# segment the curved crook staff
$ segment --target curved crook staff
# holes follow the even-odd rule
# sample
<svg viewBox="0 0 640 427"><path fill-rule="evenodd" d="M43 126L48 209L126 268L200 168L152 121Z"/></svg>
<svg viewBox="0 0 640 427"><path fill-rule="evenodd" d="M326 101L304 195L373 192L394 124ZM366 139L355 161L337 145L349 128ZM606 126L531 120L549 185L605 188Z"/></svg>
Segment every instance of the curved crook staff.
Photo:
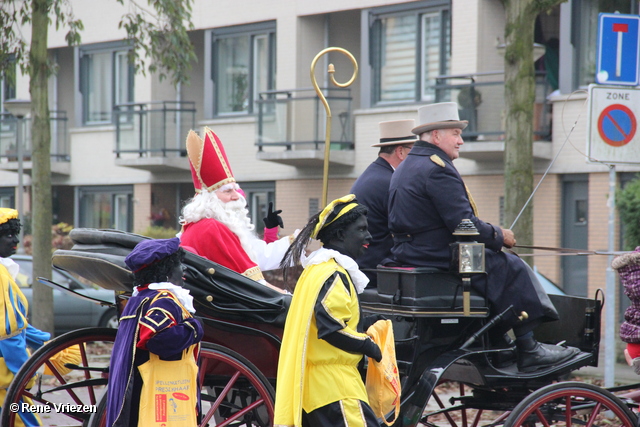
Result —
<svg viewBox="0 0 640 427"><path fill-rule="evenodd" d="M331 62L328 66L328 71L332 83L341 88L349 87L355 80L357 76L358 68L357 62L353 55L348 51L342 48L336 47L330 47L322 50L316 55L311 64L310 71L311 81L318 96L322 102L325 108L327 116L326 127L324 161L323 178L323 188L321 210L327 203L328 180L331 128L331 110L325 97L318 85L315 73L315 67L320 57L327 53L334 51L342 53L350 59L354 67L354 71L350 80L345 83L337 82L334 77L335 67Z"/></svg>

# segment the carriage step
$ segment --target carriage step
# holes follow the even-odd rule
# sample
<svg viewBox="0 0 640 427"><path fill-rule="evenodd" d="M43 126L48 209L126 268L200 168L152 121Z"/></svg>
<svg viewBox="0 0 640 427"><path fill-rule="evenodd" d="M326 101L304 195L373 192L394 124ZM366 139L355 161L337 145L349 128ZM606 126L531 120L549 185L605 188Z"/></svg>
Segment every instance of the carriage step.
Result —
<svg viewBox="0 0 640 427"><path fill-rule="evenodd" d="M511 365L499 369L491 366L493 372L486 373L485 377L490 380L509 379L512 381L515 379L540 378L548 376L557 376L589 365L594 362L592 353L578 352L573 357L555 365L538 369L531 372L523 372L518 369L515 360Z"/></svg>

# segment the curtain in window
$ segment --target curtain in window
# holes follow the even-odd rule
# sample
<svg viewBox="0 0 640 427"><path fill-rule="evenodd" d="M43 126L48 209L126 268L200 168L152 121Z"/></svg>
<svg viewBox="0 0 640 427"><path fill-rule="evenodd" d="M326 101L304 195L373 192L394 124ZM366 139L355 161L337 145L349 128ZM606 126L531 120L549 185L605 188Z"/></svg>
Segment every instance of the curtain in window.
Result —
<svg viewBox="0 0 640 427"><path fill-rule="evenodd" d="M116 190L112 186L110 190L102 189L84 188L80 190L80 199L79 226L93 228L111 228L126 231L131 231L132 221L132 193L125 190Z"/></svg>
<svg viewBox="0 0 640 427"><path fill-rule="evenodd" d="M87 111L86 122L107 122L111 120L112 97L111 94L112 83L111 78L111 51L104 53L96 53L86 56L86 73L87 91L85 100L87 107Z"/></svg>
<svg viewBox="0 0 640 427"><path fill-rule="evenodd" d="M80 202L80 227L99 228L113 228L113 224L111 218L111 195L107 193L90 193L82 195Z"/></svg>
<svg viewBox="0 0 640 427"><path fill-rule="evenodd" d="M450 53L450 24L447 10L435 9L431 11L421 11L392 15L381 15L371 25L371 48L370 57L374 70L374 100L385 103L392 102L435 101L435 91L436 77L447 73Z"/></svg>
<svg viewBox="0 0 640 427"><path fill-rule="evenodd" d="M270 56L269 47L269 37L268 33L263 35L254 36L254 62L253 98L254 100L259 98L259 93L269 90L271 85L269 80L270 74L269 60Z"/></svg>
<svg viewBox="0 0 640 427"><path fill-rule="evenodd" d="M242 36L222 38L217 41L216 70L217 80L216 84L217 100L217 114L247 111L248 107L249 85L249 66L250 54L249 37L245 35Z"/></svg>
<svg viewBox="0 0 640 427"><path fill-rule="evenodd" d="M441 52L444 45L441 41L442 29L440 12L435 12L422 15L422 57L423 63L421 69L421 79L422 85L421 101L435 102L435 91L433 87L436 83L436 77L447 71L448 60L441 61ZM446 55L449 50L449 44L448 40L444 43ZM445 67L441 67L444 62Z"/></svg>
<svg viewBox="0 0 640 427"><path fill-rule="evenodd" d="M417 24L415 15L406 15L408 16L390 17L381 19L381 54L382 52L380 71L380 102L411 100L415 99L416 89L416 58Z"/></svg>

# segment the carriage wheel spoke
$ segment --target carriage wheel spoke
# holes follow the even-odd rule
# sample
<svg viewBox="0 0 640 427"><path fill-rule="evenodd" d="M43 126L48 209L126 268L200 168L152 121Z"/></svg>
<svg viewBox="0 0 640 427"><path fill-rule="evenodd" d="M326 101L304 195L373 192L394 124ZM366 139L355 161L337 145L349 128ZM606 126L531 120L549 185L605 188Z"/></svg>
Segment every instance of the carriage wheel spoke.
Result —
<svg viewBox="0 0 640 427"><path fill-rule="evenodd" d="M243 416L247 413L253 410L264 403L264 399L260 399L246 407L237 413L227 419L223 422L219 424L217 424L217 427L224 427Z"/></svg>
<svg viewBox="0 0 640 427"><path fill-rule="evenodd" d="M572 423L572 396L567 396L566 401L565 415L565 419L566 427L571 427Z"/></svg>
<svg viewBox="0 0 640 427"><path fill-rule="evenodd" d="M472 427L477 427L478 423L479 424L483 411L482 409L478 409L473 422Z"/></svg>
<svg viewBox="0 0 640 427"><path fill-rule="evenodd" d="M600 412L602 407L602 403L598 402L595 406L593 411L592 412L588 422L587 421L586 427L592 427L595 421L597 416Z"/></svg>
<svg viewBox="0 0 640 427"><path fill-rule="evenodd" d="M550 427L550 425L546 418L542 413L538 407L535 411L535 412L539 419L543 424L546 427Z"/></svg>
<svg viewBox="0 0 640 427"><path fill-rule="evenodd" d="M211 406L207 414L203 419L203 426L211 419L232 387L235 383L240 375L240 371L236 371L236 373L234 374L221 392L216 400Z"/></svg>
<svg viewBox="0 0 640 427"><path fill-rule="evenodd" d="M461 410L461 414L462 422L463 427L468 427L467 414L465 405ZM464 385L463 383L459 383L459 392L460 396L465 396L464 389Z"/></svg>

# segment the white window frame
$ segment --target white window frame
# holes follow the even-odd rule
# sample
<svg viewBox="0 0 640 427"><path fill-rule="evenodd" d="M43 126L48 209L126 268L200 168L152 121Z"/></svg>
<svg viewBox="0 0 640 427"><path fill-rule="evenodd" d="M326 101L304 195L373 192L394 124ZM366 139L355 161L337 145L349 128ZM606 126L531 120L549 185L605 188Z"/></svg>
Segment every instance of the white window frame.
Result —
<svg viewBox="0 0 640 427"><path fill-rule="evenodd" d="M205 81L205 95L204 114L208 118L244 115L250 115L255 113L255 101L258 97L257 78L258 74L256 70L257 62L257 40L267 40L268 44L267 48L269 57L267 63L267 70L261 70L268 73L268 90L275 89L276 57L276 21L268 21L267 22L208 30L205 39L205 75L210 76ZM216 86L216 42L220 39L243 36L249 37L249 75L248 80L250 85L248 89L249 95L247 102L247 108L240 111L219 111L218 105L219 101Z"/></svg>
<svg viewBox="0 0 640 427"><path fill-rule="evenodd" d="M127 75L124 82L117 68L118 59L129 54L130 47L124 42L110 42L91 45L86 45L78 48L78 60L77 64L78 70L77 88L83 127L85 126L112 124L114 119L113 110L113 106L123 103L129 103L134 101L134 92L133 65L129 66ZM87 117L89 107L85 104L88 100L88 94L83 93L85 87L88 83L83 80L87 78L84 74L82 57L87 56L95 55L98 54L110 54L109 69L106 70L108 83L110 86L107 90L110 106L109 118L102 120L93 120ZM120 91L115 88L122 84L127 84L127 92L129 99L125 100L120 100Z"/></svg>
<svg viewBox="0 0 640 427"><path fill-rule="evenodd" d="M434 96L425 96L425 75L427 71L423 69L424 59L424 47L421 42L424 28L424 15L439 13L441 18L447 25L441 25L440 34L440 56L439 75L447 74L450 66L451 21L450 14L450 2L442 0L430 0L362 10L362 43L363 63L369 64L369 67L363 67L362 80L363 106L367 107L424 102L431 102L435 100ZM414 75L416 85L413 97L396 100L380 100L381 88L377 87L380 83L379 71L374 63L374 59L371 54L371 50L376 48L376 42L373 38L374 25L378 20L391 17L400 17L403 16L415 16L418 33L416 43L416 71Z"/></svg>
<svg viewBox="0 0 640 427"><path fill-rule="evenodd" d="M95 224L87 224L81 223L82 217L82 197L86 195L107 195L110 197L111 219L110 227L124 231L131 232L133 227L133 186L129 185L124 185L120 186L84 186L75 188L75 227L95 227ZM122 224L118 217L118 210L124 201L127 205L127 217L125 220L126 224Z"/></svg>

